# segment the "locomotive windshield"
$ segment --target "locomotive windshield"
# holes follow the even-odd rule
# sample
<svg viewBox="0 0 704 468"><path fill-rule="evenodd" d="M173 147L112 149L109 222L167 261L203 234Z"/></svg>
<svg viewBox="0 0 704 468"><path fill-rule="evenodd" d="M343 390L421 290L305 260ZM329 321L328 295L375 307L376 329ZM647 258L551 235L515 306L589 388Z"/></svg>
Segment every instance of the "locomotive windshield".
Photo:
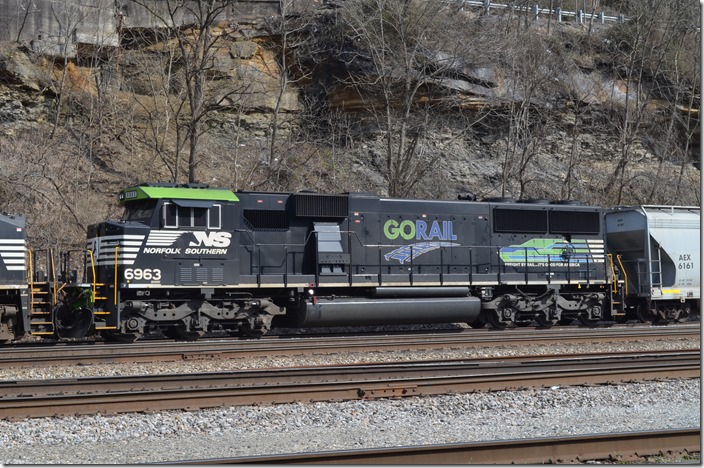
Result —
<svg viewBox="0 0 704 468"><path fill-rule="evenodd" d="M150 223L156 203L156 200L142 200L140 201L136 201L126 204L124 213L121 219L123 221Z"/></svg>

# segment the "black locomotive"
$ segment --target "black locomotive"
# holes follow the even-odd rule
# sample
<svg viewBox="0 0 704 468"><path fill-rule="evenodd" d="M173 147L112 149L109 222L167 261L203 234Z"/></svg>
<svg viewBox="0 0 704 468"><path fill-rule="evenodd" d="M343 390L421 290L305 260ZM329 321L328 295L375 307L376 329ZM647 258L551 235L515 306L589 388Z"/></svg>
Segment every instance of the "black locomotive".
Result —
<svg viewBox="0 0 704 468"><path fill-rule="evenodd" d="M640 318L669 318L651 307L650 296L644 299L628 291L627 269L616 252L607 251L606 209L567 202L453 201L386 199L367 193L346 194L235 192L199 184L142 184L123 190L118 197L125 208L123 219L90 225L82 271L71 272L68 254L63 257L66 272L48 278L30 279L24 305L6 306L4 317L24 315L26 320L8 323L5 338L25 332L63 337L82 337L98 332L110 339L129 341L156 330L176 339L195 339L208 331L224 331L233 335L260 336L271 328L465 322L476 328L488 324L495 328L536 323L542 327L577 320L585 324L626 319L645 309ZM676 316L668 309L670 319L684 320L698 309L699 293L696 279L696 294L682 300ZM46 290L53 304L46 319L31 314L43 311L31 292Z"/></svg>

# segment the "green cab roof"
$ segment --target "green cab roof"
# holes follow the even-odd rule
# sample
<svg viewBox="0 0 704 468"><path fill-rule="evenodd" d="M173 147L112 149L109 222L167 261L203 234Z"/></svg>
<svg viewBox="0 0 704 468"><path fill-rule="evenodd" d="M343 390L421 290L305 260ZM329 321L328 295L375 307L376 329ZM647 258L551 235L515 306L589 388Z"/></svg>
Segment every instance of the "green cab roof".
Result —
<svg viewBox="0 0 704 468"><path fill-rule="evenodd" d="M142 185L130 187L122 190L119 194L119 203L121 204L132 201L150 199L176 199L214 201L228 201L235 202L239 201L238 197L229 189L217 188L210 188L203 184L183 185L167 184L159 185Z"/></svg>

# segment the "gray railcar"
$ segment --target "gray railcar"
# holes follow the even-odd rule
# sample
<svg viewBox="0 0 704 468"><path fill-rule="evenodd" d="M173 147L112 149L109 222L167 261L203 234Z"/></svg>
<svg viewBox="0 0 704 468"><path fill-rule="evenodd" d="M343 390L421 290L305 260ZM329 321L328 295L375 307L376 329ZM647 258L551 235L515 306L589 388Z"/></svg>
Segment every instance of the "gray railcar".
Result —
<svg viewBox="0 0 704 468"><path fill-rule="evenodd" d="M609 250L619 254L626 283L626 305L635 311L640 319L647 321L668 320L686 320L693 311L700 311L700 207L653 206L622 207L606 214L606 239Z"/></svg>

